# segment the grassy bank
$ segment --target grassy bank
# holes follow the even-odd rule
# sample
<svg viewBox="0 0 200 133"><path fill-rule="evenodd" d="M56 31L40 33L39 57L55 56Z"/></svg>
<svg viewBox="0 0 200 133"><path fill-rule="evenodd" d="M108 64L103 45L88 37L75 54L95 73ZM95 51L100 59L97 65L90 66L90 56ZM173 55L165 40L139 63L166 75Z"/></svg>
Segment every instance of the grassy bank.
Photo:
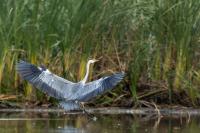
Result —
<svg viewBox="0 0 200 133"><path fill-rule="evenodd" d="M127 106L136 105L142 101L167 104L180 104L190 106L199 106L200 91L200 66L199 62L200 52L199 44L200 14L200 0L185 1L179 0L172 1L158 0L126 0L122 1L118 0L92 0L50 0L46 1L36 0L21 0L13 1L1 0L0 11L0 94L13 94L18 96L17 101L21 102L29 100L34 101L47 101L51 100L25 82L22 82L15 70L15 64L20 59L27 60L32 63L37 64L43 64L48 67L51 71L72 81L78 81L83 78L85 72L85 68L88 58L100 58L100 62L93 67L90 76L90 80L96 79L103 75L119 71L126 71L127 75L125 81L120 84L117 89L104 96L99 97L94 103L105 105L109 104Z"/></svg>

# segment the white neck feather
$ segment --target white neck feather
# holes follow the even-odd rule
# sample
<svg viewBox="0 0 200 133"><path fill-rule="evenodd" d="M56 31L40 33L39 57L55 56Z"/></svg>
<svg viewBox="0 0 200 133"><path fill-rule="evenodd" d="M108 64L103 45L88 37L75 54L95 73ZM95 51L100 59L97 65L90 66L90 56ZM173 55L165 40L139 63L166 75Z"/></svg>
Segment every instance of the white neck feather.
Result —
<svg viewBox="0 0 200 133"><path fill-rule="evenodd" d="M86 74L84 78L81 82L85 84L88 78L89 74L89 69L91 62L89 60L86 67Z"/></svg>

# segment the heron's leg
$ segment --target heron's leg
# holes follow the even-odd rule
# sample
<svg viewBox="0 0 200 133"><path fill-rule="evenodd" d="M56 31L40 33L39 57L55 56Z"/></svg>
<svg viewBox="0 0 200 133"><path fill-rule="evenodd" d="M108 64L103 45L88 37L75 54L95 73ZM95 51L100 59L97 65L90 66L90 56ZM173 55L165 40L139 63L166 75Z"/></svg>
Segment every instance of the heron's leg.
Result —
<svg viewBox="0 0 200 133"><path fill-rule="evenodd" d="M85 108L84 103L85 102L80 102L80 105L83 107L81 108Z"/></svg>
<svg viewBox="0 0 200 133"><path fill-rule="evenodd" d="M94 114L90 113L89 112L85 110L84 103L82 102L78 102L81 110L93 120L96 120L97 119Z"/></svg>

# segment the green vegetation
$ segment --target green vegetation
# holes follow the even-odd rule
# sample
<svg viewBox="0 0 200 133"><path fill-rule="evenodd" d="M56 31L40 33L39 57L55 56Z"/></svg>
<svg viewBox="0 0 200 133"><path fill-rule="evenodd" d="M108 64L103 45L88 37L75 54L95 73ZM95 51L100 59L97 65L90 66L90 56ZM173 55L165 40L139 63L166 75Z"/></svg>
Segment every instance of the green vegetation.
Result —
<svg viewBox="0 0 200 133"><path fill-rule="evenodd" d="M94 102L98 103L113 104L113 101L117 103L121 98L128 99L133 99L134 103L140 103L140 100L154 101L156 103L171 103L187 105L200 105L199 101L200 95L200 66L199 62L200 52L199 42L200 32L200 0L194 0L186 1L180 0L113 0L21 0L1 0L0 9L0 94L14 94L18 96L20 100L49 100L44 95L32 88L29 84L22 82L15 70L15 64L19 59L23 59L35 64L39 64L43 63L53 72L70 80L77 81L81 79L85 72L85 66L88 58L101 58L100 62L96 64L91 72L90 79L95 79L99 76L105 75L111 72L122 71L126 71L127 75L125 82L117 87L121 88L99 98Z"/></svg>

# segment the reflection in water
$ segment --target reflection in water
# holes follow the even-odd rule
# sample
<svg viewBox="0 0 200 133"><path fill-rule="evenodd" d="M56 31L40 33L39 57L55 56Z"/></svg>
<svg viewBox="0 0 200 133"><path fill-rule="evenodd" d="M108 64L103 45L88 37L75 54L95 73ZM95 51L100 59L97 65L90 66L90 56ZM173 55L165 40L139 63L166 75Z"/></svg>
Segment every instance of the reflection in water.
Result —
<svg viewBox="0 0 200 133"><path fill-rule="evenodd" d="M22 133L23 132L29 133L42 132L60 132L67 133L65 132L74 133L137 133L135 132L142 133L146 132L149 133L160 133L158 132L167 133L174 133L179 132L188 133L190 132L195 133L199 133L200 117L171 117L166 117L158 118L150 116L141 115L137 116L131 115L97 115L97 121L93 121L84 115L64 115L61 113L30 113L25 112L19 113L4 113L0 112L0 132Z"/></svg>

